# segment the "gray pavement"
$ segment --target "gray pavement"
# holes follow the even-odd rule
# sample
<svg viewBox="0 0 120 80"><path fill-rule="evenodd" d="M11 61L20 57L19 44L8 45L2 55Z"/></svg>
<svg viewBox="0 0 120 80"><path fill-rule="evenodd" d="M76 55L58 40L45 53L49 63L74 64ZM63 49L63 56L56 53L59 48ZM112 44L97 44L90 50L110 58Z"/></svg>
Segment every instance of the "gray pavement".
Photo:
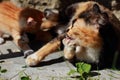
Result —
<svg viewBox="0 0 120 80"><path fill-rule="evenodd" d="M24 76L28 75L31 79L32 80L59 80L64 79L62 80L70 79L70 75L69 77L67 74L70 70L74 68L74 66L67 61L66 62L62 56L62 52L63 54L62 50L61 52L57 52L52 54L45 58L46 59L42 61L38 66L34 67L26 67L25 60L23 57L22 53L20 51L12 41L8 41L4 44L0 45L0 62L1 60L0 66L5 69L7 69L7 72L5 73L1 73L0 76L0 80L20 80L21 77Z"/></svg>
<svg viewBox="0 0 120 80"><path fill-rule="evenodd" d="M22 80L21 78L25 76L30 76L28 77L32 80L78 80L77 78L69 76L67 73L72 69L75 69L75 67L69 62L64 59L62 55L63 55L63 53L62 51L58 52L56 52L46 57L38 66L34 67L30 67L26 66L25 62L25 58L24 60L22 53L20 51L12 41L8 41L4 44L0 45L0 67L1 65L2 69L6 69L8 71L4 73L0 73L0 80ZM99 73L101 74L93 77L91 77L87 80L120 80L120 71L118 71L106 69L106 70L96 71L94 71ZM72 75L75 76L77 75Z"/></svg>

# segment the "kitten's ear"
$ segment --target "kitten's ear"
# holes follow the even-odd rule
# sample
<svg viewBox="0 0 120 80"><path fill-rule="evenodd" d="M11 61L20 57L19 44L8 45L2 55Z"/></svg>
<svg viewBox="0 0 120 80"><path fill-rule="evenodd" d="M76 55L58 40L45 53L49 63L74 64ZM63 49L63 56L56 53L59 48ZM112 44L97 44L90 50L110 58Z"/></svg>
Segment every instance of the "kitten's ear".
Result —
<svg viewBox="0 0 120 80"><path fill-rule="evenodd" d="M46 19L51 20L57 21L59 17L59 11L55 9L45 9L44 11L44 15Z"/></svg>
<svg viewBox="0 0 120 80"><path fill-rule="evenodd" d="M29 17L28 17L27 21L27 25L30 26L35 26L37 22L33 19L35 18Z"/></svg>
<svg viewBox="0 0 120 80"><path fill-rule="evenodd" d="M72 4L74 5L70 5L69 8L68 6L65 12L66 15L70 18L73 16L76 11L77 7L77 4Z"/></svg>
<svg viewBox="0 0 120 80"><path fill-rule="evenodd" d="M101 13L101 12L100 8L98 4L94 4L93 7L93 11L96 13Z"/></svg>

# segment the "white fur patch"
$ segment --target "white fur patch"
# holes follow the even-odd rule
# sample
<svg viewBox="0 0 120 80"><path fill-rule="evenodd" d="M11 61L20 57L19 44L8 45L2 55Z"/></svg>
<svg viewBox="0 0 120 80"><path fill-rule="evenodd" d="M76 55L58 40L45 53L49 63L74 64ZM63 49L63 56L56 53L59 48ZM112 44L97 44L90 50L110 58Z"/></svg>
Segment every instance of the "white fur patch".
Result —
<svg viewBox="0 0 120 80"><path fill-rule="evenodd" d="M81 51L81 47L80 46L76 46L76 48L75 53L79 53Z"/></svg>
<svg viewBox="0 0 120 80"><path fill-rule="evenodd" d="M58 30L57 32L58 34L62 34L64 32L62 30Z"/></svg>
<svg viewBox="0 0 120 80"><path fill-rule="evenodd" d="M99 61L100 49L90 48L88 48L86 52L87 52L87 55L86 55L91 62L95 62L98 63Z"/></svg>
<svg viewBox="0 0 120 80"><path fill-rule="evenodd" d="M4 40L1 36L0 39L0 44L4 43Z"/></svg>
<svg viewBox="0 0 120 80"><path fill-rule="evenodd" d="M86 61L92 63L98 63L99 61L99 59L101 48L97 48L87 47L76 46L76 51L75 49L76 57L77 59L82 61Z"/></svg>
<svg viewBox="0 0 120 80"><path fill-rule="evenodd" d="M29 55L26 59L26 64L30 66L34 66L38 64L38 58L36 54L31 54L33 55Z"/></svg>
<svg viewBox="0 0 120 80"><path fill-rule="evenodd" d="M24 54L33 53L34 51L30 49L31 50L28 50L24 51Z"/></svg>
<svg viewBox="0 0 120 80"><path fill-rule="evenodd" d="M30 55L32 59L33 59L37 60L37 56L34 52L34 54Z"/></svg>

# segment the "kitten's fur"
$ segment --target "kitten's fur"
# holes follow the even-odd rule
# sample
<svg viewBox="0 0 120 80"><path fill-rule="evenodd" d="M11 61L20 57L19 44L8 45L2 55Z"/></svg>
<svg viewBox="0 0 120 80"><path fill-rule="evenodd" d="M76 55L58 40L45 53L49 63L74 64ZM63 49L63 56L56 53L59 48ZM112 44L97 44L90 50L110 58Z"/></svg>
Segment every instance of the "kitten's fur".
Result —
<svg viewBox="0 0 120 80"><path fill-rule="evenodd" d="M0 4L0 37L1 37L2 37L4 33L7 34L11 35L12 36L15 43L24 53L25 57L30 54L34 52L33 51L29 46L28 44L29 40L26 34L27 33L31 33L37 35L39 35L41 39L45 40L43 41L47 40L50 40L51 39L51 35L50 37L48 32L43 32L45 31L40 30L41 23L46 22L41 20L44 18L44 14L41 12L37 10L30 8L23 8L25 9L19 8L17 7L10 2L3 2L1 3ZM4 42L4 40L2 38L0 38L0 43ZM41 34L43 36L44 34L44 37L41 38Z"/></svg>

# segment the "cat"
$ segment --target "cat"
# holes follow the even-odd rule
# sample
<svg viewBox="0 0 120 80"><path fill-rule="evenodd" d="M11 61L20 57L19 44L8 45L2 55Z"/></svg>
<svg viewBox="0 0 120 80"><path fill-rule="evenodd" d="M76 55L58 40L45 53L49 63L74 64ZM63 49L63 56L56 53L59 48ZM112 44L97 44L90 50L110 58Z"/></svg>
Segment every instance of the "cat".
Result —
<svg viewBox="0 0 120 80"><path fill-rule="evenodd" d="M64 57L69 60L73 59L75 57L79 60L91 63L95 63L97 64L103 62L107 63L105 62L109 61L112 62L113 57L114 56L110 57L112 53L112 55L118 50L119 52L120 42L120 36L119 38L120 32L120 26L119 21L113 14L110 10L96 2L92 1L86 1L88 2L83 2L74 4L68 7L66 11L66 15L67 13L70 18L68 25L65 26L69 26L68 27L65 32L61 34L45 45L37 51L31 55L28 56L26 60L26 64L30 66L34 66L40 63L45 57L58 49L61 45L63 43L64 47L63 52L64 50ZM105 57L109 56L108 58ZM107 64L109 64L108 62ZM61 42L62 40L62 43Z"/></svg>
<svg viewBox="0 0 120 80"><path fill-rule="evenodd" d="M1 37L5 34L8 34L12 36L13 40L18 47L23 51L25 57L34 52L33 49L31 49L29 45L28 46L29 41L28 37L26 33L32 33L30 34L40 35L36 37L40 38L43 41L48 41L52 39L52 37L50 33L46 31L46 32L41 29L41 24L43 24L47 22L43 20L44 16L44 12L42 12L38 10L31 8L19 8L15 6L15 5L10 2L6 2L8 1L4 2L1 2L0 5L0 18L1 16L0 21L0 43L2 44L4 41L5 40ZM46 26L48 27L50 26L54 26L51 24L52 25L47 24ZM52 16L48 18L48 19L52 17ZM45 27L45 25L43 26Z"/></svg>

